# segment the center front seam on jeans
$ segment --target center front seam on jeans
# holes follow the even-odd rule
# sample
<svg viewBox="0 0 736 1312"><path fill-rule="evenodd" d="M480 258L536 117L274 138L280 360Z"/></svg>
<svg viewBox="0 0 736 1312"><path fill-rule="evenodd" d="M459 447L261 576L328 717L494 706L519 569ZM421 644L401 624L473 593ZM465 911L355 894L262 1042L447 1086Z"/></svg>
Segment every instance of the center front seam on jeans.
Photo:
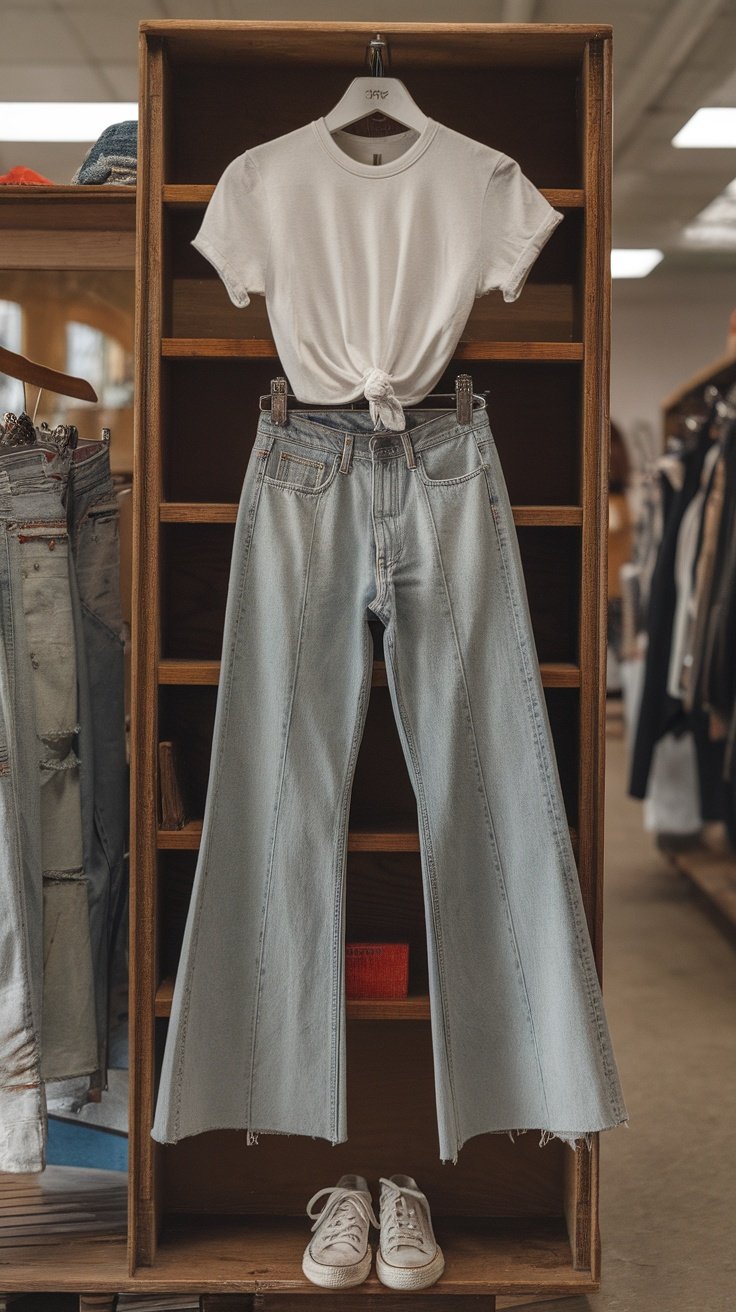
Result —
<svg viewBox="0 0 736 1312"><path fill-rule="evenodd" d="M354 728L339 808L340 823L335 848L335 867L333 883L336 890L341 875L340 896L335 898L335 907L333 925L333 964L344 958L344 882L346 875L344 860L344 838L348 817L355 766L367 715L372 675L372 639L366 622L364 632L363 659L363 672ZM333 972L332 1027L332 1065L330 1099L333 1133L333 1142L339 1142L338 1102L342 1079L338 1056L342 1036L341 1010L344 1006L344 978L340 979L340 972L335 968Z"/></svg>
<svg viewBox="0 0 736 1312"><path fill-rule="evenodd" d="M498 847L487 788L481 765L473 719L466 676L461 653L447 579L438 536L426 487L422 486L428 517L431 525L453 637L453 642L461 675L465 698L465 704L471 729L476 768L482 785L487 817L491 833L493 848L496 855L496 866L513 944L517 968L525 997L527 1014L531 1030L542 1096L548 1121L549 1108L542 1070L542 1064L530 996L521 958L521 954L506 886L506 881Z"/></svg>

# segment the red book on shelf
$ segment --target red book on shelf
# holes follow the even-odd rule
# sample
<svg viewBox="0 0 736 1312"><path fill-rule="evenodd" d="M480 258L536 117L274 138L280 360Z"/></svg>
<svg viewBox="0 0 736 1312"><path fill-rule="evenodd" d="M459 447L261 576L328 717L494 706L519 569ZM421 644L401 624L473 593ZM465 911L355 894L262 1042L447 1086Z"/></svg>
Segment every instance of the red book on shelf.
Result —
<svg viewBox="0 0 736 1312"><path fill-rule="evenodd" d="M350 942L346 944L345 989L346 998L402 998L408 995L408 944L393 942Z"/></svg>

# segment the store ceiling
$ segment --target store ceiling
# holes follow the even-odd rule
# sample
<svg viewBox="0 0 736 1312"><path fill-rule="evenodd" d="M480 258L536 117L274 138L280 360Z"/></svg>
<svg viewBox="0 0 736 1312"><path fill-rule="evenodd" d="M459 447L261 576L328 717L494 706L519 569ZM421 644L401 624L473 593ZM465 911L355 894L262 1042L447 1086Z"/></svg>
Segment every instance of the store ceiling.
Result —
<svg viewBox="0 0 736 1312"><path fill-rule="evenodd" d="M733 251L723 242L713 250L687 240L684 228L736 178L736 151L716 149L680 150L671 145L672 137L700 105L736 105L736 0L464 0L372 0L364 5L347 0L323 0L306 4L297 0L51 0L0 0L0 70L3 100L134 100L137 96L137 24L140 18L302 18L327 20L418 21L606 22L614 28L614 245L658 247L667 253L666 265L733 267ZM59 183L69 181L87 148L79 144L0 143L0 166L4 169L23 162Z"/></svg>

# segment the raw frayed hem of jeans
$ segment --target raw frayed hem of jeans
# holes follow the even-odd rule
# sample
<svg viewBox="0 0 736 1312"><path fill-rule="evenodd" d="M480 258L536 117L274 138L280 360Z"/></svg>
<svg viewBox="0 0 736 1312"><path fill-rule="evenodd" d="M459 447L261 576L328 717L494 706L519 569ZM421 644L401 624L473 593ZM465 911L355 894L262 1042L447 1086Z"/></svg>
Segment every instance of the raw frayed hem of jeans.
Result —
<svg viewBox="0 0 736 1312"><path fill-rule="evenodd" d="M72 751L62 760L50 758L40 759L39 764L41 771L49 771L60 772L78 768L81 763L79 757Z"/></svg>
<svg viewBox="0 0 736 1312"><path fill-rule="evenodd" d="M256 1130L246 1129L246 1143L248 1146L258 1144L259 1135L278 1135L286 1137L301 1137L299 1138L311 1137L314 1141L327 1140L333 1147L345 1142L345 1139L334 1139L326 1135L312 1134L296 1131L286 1131L260 1128Z"/></svg>
<svg viewBox="0 0 736 1312"><path fill-rule="evenodd" d="M164 1144L174 1144L182 1140L202 1133L221 1130L244 1132L246 1136L246 1144L250 1146L258 1143L259 1135L278 1135L286 1137L312 1138L315 1142L326 1141L333 1146L346 1142L346 1138L340 1139L332 1139L329 1135L311 1134L301 1131L289 1131L259 1128L255 1130L246 1128L240 1124L236 1124L231 1121L224 1123L217 1123L202 1125L183 1134L179 1133L178 1128L162 1137L155 1133L153 1126L150 1132L155 1141Z"/></svg>
<svg viewBox="0 0 736 1312"><path fill-rule="evenodd" d="M51 730L39 735L45 741L53 741L62 740L69 737L72 737L81 732L81 725L77 723L76 725L70 727L57 730Z"/></svg>
<svg viewBox="0 0 736 1312"><path fill-rule="evenodd" d="M628 1118L624 1118L609 1125L593 1131L579 1132L554 1131L549 1129L540 1130L539 1148L543 1147L553 1139L557 1139L566 1144L576 1152L583 1144L589 1151L592 1149L593 1135L620 1126L629 1128ZM529 1133L530 1127L514 1129L504 1129L486 1132L493 1134L503 1134L508 1136L512 1142L521 1135ZM459 1151L464 1145L465 1140L458 1147L453 1157L440 1158L442 1164L450 1164L457 1165Z"/></svg>

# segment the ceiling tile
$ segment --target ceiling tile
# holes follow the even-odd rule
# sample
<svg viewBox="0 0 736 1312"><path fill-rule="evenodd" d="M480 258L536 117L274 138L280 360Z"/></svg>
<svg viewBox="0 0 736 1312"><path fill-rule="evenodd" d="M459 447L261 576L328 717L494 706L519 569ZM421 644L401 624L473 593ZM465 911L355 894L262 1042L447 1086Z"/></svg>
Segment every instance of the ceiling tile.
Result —
<svg viewBox="0 0 736 1312"><path fill-rule="evenodd" d="M104 80L108 90L115 98L126 101L138 101L138 70L137 63L127 64L114 64L106 63L100 67L100 75Z"/></svg>
<svg viewBox="0 0 736 1312"><path fill-rule="evenodd" d="M55 8L45 10L41 16L37 7L30 14L26 8L12 7L2 9L2 41L0 45L0 63L12 63L19 61L24 63L77 62L84 57L84 53L61 12Z"/></svg>
<svg viewBox="0 0 736 1312"><path fill-rule="evenodd" d="M33 64L21 62L6 64L2 69L2 101L35 101L106 100L109 96L109 89L101 79L97 70L86 63Z"/></svg>
<svg viewBox="0 0 736 1312"><path fill-rule="evenodd" d="M159 7L145 0L143 3L128 3L109 7L105 5L69 4L65 6L65 13L81 44L95 62L115 61L136 63L138 44L138 23L140 18L154 18L158 16L154 10Z"/></svg>

